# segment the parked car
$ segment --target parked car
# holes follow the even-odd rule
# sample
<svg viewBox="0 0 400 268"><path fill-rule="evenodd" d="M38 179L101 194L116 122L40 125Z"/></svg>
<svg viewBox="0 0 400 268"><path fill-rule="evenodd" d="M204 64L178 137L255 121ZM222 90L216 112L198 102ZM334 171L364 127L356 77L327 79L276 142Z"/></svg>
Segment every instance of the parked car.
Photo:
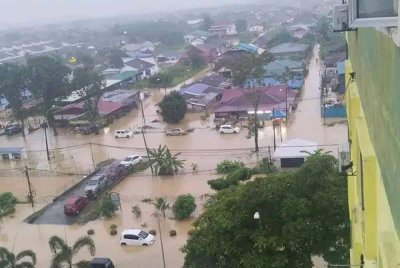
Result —
<svg viewBox="0 0 400 268"><path fill-rule="evenodd" d="M221 125L219 129L219 133L222 134L234 134L239 133L240 129L241 128L235 127L234 127L231 125Z"/></svg>
<svg viewBox="0 0 400 268"><path fill-rule="evenodd" d="M74 196L67 199L64 205L64 213L67 215L78 215L88 203L88 199L86 197L80 196Z"/></svg>
<svg viewBox="0 0 400 268"><path fill-rule="evenodd" d="M138 229L125 229L121 234L121 238L120 243L122 246L131 245L139 245L146 246L154 244L155 240L154 236L142 230Z"/></svg>
<svg viewBox="0 0 400 268"><path fill-rule="evenodd" d="M113 268L115 267L111 259L107 258L94 258L90 263L90 268Z"/></svg>
<svg viewBox="0 0 400 268"><path fill-rule="evenodd" d="M187 131L181 128L174 128L176 129L172 129L171 131L166 132L166 135L169 136L179 136L186 135L187 133Z"/></svg>
<svg viewBox="0 0 400 268"><path fill-rule="evenodd" d="M116 130L115 133L115 138L129 138L133 137L133 132L128 130Z"/></svg>
<svg viewBox="0 0 400 268"><path fill-rule="evenodd" d="M126 166L122 165L119 163L113 163L108 169L106 175L106 179L109 181L114 181L120 179L123 175L127 173L127 169Z"/></svg>
<svg viewBox="0 0 400 268"><path fill-rule="evenodd" d="M98 134L99 134L99 130L100 126L98 125L90 125L86 126L82 126L73 128L72 133L76 134L89 135L93 133Z"/></svg>
<svg viewBox="0 0 400 268"><path fill-rule="evenodd" d="M103 190L107 185L107 181L105 175L95 175L89 180L84 190L86 195L88 196L95 195Z"/></svg>
<svg viewBox="0 0 400 268"><path fill-rule="evenodd" d="M22 132L22 127L19 125L11 125L13 126L9 126L5 129L5 133L7 136L11 136Z"/></svg>
<svg viewBox="0 0 400 268"><path fill-rule="evenodd" d="M120 164L125 166L126 167L131 167L140 163L143 161L142 157L138 155L130 155L120 162Z"/></svg>

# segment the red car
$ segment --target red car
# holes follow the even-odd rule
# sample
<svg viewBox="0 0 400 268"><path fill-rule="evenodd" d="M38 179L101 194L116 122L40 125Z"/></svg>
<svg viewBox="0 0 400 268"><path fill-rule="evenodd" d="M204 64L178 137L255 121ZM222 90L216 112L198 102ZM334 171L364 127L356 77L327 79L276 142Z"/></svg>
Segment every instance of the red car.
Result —
<svg viewBox="0 0 400 268"><path fill-rule="evenodd" d="M86 197L80 196L75 196L67 199L64 206L64 213L68 215L78 215L88 203L88 199Z"/></svg>

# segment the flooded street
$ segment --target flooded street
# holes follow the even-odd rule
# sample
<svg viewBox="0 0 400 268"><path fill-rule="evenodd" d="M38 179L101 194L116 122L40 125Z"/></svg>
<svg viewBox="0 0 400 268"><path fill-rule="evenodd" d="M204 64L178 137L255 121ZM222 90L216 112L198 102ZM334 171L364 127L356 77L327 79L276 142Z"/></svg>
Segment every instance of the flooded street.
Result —
<svg viewBox="0 0 400 268"><path fill-rule="evenodd" d="M96 243L97 257L110 257L118 267L162 267L161 249L157 219L153 215L154 209L153 205L141 202L142 199L166 196L171 206L178 195L190 193L196 197L197 209L194 216L200 215L204 195L212 192L206 182L215 177L216 164L225 159L240 160L250 165L267 156L273 145L273 131L270 123L260 130L259 142L261 149L259 155L252 153L254 146L254 139L247 139L247 129L243 128L238 135L220 135L215 128L212 115L206 120L201 119L201 113L188 114L181 123L174 125L164 124L157 112L157 105L164 95L164 90L154 90L150 99L143 101L146 125L151 127L146 130L145 137L149 148L167 145L174 153L181 153L180 158L185 160L185 169L179 175L167 177L152 177L149 170L126 178L112 190L121 194L122 209L115 218L110 221L100 220L88 223L84 226L33 225L22 222L25 218L50 202L52 198L82 179L83 175L93 170L95 165L107 159L122 159L131 154L146 155L144 140L140 133L129 139L114 139L114 131L120 129L132 129L136 130L144 124L140 109L134 110L108 127L99 136L91 135L85 136L72 134L66 129L59 129L59 136L54 137L52 131L48 132L50 149L59 148L51 152L51 162L47 161L43 131L39 130L28 135L25 139L21 137L0 137L0 147L20 146L25 148L26 156L22 161L0 162L0 169L4 170L0 176L0 191L10 191L23 201L28 193L25 175L14 168L22 168L26 165L32 168L31 181L35 189L37 203L34 211L29 204L17 205L17 213L11 218L5 218L0 226L0 245L16 251L31 249L38 254L38 267L47 267L51 256L47 243L49 237L55 234L67 239L70 245L90 228L95 231L93 238ZM331 126L324 126L320 113L319 76L320 66L312 58L302 97L295 113L290 120L288 128L277 129L277 145L289 138L300 138L317 142L324 148L336 152L339 144L347 140L347 127L344 123ZM180 222L170 219L173 215L169 209L166 219L160 218L167 267L182 267L183 257L179 250L185 244L193 219ZM127 228L153 229L157 231L156 243L149 247L130 247L122 248L119 244L119 235L112 237L109 233L110 227L113 223L118 225L118 233ZM165 130L180 127L195 130L186 136L166 137ZM140 205L142 217L137 220L131 211L133 205ZM74 261L79 261L80 257L90 259L84 248ZM192 163L198 164L198 173L193 173L190 167ZM168 232L173 229L177 231L177 237L170 237ZM313 54L318 55L317 48Z"/></svg>

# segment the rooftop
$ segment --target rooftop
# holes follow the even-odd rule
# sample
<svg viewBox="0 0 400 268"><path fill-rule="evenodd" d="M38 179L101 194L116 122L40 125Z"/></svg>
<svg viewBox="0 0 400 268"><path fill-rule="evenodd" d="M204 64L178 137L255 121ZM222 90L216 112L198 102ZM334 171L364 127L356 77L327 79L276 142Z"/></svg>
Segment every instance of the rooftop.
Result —
<svg viewBox="0 0 400 268"><path fill-rule="evenodd" d="M313 153L318 150L318 144L315 142L299 139L293 139L286 141L286 142L279 145L273 155L274 158L287 158L306 157L310 155L306 152Z"/></svg>
<svg viewBox="0 0 400 268"><path fill-rule="evenodd" d="M308 46L309 45L297 43L284 43L279 45L278 45L270 49L270 53L275 54L291 53L300 52L304 52L307 50Z"/></svg>

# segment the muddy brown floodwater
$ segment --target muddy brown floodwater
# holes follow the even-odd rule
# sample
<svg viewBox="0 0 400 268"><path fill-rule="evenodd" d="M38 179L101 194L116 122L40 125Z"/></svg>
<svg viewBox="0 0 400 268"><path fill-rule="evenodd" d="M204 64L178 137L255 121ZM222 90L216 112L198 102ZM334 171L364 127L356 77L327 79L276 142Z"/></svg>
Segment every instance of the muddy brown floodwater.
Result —
<svg viewBox="0 0 400 268"><path fill-rule="evenodd" d="M203 202L202 196L211 192L206 180L216 177L214 170L218 162L224 159L235 159L250 164L256 163L260 158L268 156L268 148L273 147L273 131L270 124L260 131L259 143L261 147L259 155L251 153L255 141L246 139L247 132L244 128L238 135L220 135L215 129L212 116L204 121L200 119L201 113L188 114L180 124L172 125L153 121L161 119L156 111L165 91L154 90L150 99L143 101L146 125L152 127L146 130L147 145L151 148L166 145L174 152L181 153L180 158L186 159L184 173L169 177L151 177L150 170L128 177L112 190L120 193L122 200L122 209L115 218L110 221L98 220L82 226L36 225L27 224L22 221L34 211L29 204L18 205L16 215L5 218L0 226L0 244L17 252L24 249L33 249L38 255L38 267L48 267L51 255L47 242L50 236L56 234L66 238L70 244L89 229L96 230L93 238L96 242L97 252L96 256L113 258L117 267L162 267L161 251L157 220L153 215L154 207L140 201L144 198L150 198L166 196L171 205L178 194L192 193L196 198L198 207L194 216L200 215ZM31 180L35 189L37 202L35 210L45 206L50 199L81 179L83 174L90 172L95 164L111 158L121 159L130 154L146 154L142 135L135 135L130 139L114 139L114 130L131 128L137 130L143 123L140 110L136 109L106 128L102 134L85 136L71 134L68 129L60 129L60 135L55 138L49 130L49 149L61 148L51 152L51 162L46 159L44 134L42 129L30 134L24 139L20 137L0 137L0 147L13 146L25 147L26 157L20 161L0 162L0 191L11 191L23 200L28 191L25 178L20 171L3 171L9 169L22 168L27 165L37 171L32 171ZM337 124L331 127L324 126L320 114L319 87L319 67L312 58L301 101L287 128L278 129L276 135L277 145L289 138L300 138L318 142L324 148L337 153L338 144L346 142L347 130L346 124ZM167 267L182 267L183 257L179 249L184 245L193 220L178 222L171 219L172 215L169 210L166 219L160 218ZM157 242L151 247L131 247L121 248L119 244L119 236L112 237L109 233L109 226L113 223L117 224L119 233L126 228L137 228L144 224L146 230L153 229L157 230ZM194 132L182 137L166 137L164 131L175 127L193 128ZM135 205L139 205L142 211L142 218L136 219L130 209ZM199 173L191 173L191 163L197 163ZM175 237L169 237L168 231L174 228L179 234ZM82 250L82 254L75 259L83 258L91 259L86 251ZM319 261L318 267L323 267L323 262ZM313 54L318 55L317 47Z"/></svg>

